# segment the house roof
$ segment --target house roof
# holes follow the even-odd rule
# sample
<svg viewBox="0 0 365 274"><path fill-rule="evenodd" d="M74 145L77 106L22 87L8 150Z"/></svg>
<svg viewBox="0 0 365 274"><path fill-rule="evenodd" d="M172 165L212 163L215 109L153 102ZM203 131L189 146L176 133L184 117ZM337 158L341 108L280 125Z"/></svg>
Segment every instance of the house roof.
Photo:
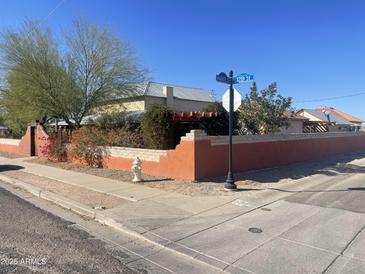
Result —
<svg viewBox="0 0 365 274"><path fill-rule="evenodd" d="M353 124L348 121L347 121L334 113L329 112L328 115L328 116L320 110L310 109L303 109L298 112L303 111L304 111L317 118L323 122L334 122L339 125L351 125Z"/></svg>
<svg viewBox="0 0 365 274"><path fill-rule="evenodd" d="M360 123L364 122L364 121L358 118L346 113L331 107L319 107L321 108L316 109L321 111L324 110L333 113L339 116L345 120L351 122Z"/></svg>
<svg viewBox="0 0 365 274"><path fill-rule="evenodd" d="M299 115L293 111L285 111L283 115L287 118L291 120L309 120L309 119L303 116Z"/></svg>
<svg viewBox="0 0 365 274"><path fill-rule="evenodd" d="M137 96L151 96L156 97L167 98L163 91L163 86L168 86L173 88L173 93L175 98L187 100L199 101L206 102L214 102L215 100L213 96L207 91L200 88L194 88L175 85L170 84L160 83L150 81L139 85L137 89Z"/></svg>

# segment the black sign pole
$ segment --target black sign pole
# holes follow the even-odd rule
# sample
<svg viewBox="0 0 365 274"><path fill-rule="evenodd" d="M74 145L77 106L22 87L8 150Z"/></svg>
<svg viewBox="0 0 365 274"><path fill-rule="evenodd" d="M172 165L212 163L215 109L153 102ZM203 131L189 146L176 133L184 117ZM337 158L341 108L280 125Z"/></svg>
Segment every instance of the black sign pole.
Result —
<svg viewBox="0 0 365 274"><path fill-rule="evenodd" d="M237 187L235 183L233 178L232 165L232 144L233 124L233 114L234 116L233 109L234 92L233 87L233 72L232 69L229 73L230 88L229 91L229 138L228 159L228 171L226 183L225 182L224 189L226 190L233 191L237 189Z"/></svg>

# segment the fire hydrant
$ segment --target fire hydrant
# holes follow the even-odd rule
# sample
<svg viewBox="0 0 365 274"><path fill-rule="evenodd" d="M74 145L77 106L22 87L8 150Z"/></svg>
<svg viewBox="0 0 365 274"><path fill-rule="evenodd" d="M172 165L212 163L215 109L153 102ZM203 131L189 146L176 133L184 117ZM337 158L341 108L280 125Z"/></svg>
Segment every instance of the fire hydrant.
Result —
<svg viewBox="0 0 365 274"><path fill-rule="evenodd" d="M141 161L138 156L134 161L132 166L131 170L134 176L133 180L131 181L134 182L140 182L142 181L141 174Z"/></svg>

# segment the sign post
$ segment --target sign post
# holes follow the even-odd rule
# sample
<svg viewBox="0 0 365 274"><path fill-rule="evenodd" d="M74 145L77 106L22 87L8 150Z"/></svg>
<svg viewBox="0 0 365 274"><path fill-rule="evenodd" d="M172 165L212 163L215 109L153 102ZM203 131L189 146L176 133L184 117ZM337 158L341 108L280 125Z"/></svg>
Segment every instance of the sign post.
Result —
<svg viewBox="0 0 365 274"><path fill-rule="evenodd" d="M222 72L216 76L216 81L227 84L229 84L229 100L228 104L226 103L227 96L227 92L223 97L223 105L225 109L229 112L229 135L228 158L228 170L226 182L223 188L228 191L234 191L238 188L234 181L232 166L233 164L232 138L233 132L233 119L234 111L238 109L238 108L241 103L241 95L233 88L233 84L237 84L245 82L253 81L254 76L246 73L243 73L233 78L233 73L232 69L229 73L229 76ZM229 106L227 110L227 105Z"/></svg>
<svg viewBox="0 0 365 274"><path fill-rule="evenodd" d="M232 69L229 73L230 86L229 89L229 139L228 160L228 172L227 176L226 183L224 186L224 189L229 191L233 191L237 189L237 187L235 183L233 178L232 165L232 160L233 162L232 155L232 145L233 125L233 114L234 116L233 109L234 92L233 87L233 72Z"/></svg>

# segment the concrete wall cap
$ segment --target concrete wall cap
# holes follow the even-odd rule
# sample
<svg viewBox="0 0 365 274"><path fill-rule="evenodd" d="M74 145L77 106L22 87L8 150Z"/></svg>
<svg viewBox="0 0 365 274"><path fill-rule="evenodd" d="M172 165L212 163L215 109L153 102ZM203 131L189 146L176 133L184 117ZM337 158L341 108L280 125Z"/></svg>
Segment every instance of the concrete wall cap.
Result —
<svg viewBox="0 0 365 274"><path fill-rule="evenodd" d="M185 140L208 140L211 138L202 130L194 129L196 130L192 130L183 137L180 139Z"/></svg>
<svg viewBox="0 0 365 274"><path fill-rule="evenodd" d="M270 142L279 141L302 140L310 139L335 138L341 137L360 136L365 136L365 132L329 132L325 133L310 133L288 134L264 135L247 135L233 136L232 140L234 144L245 143ZM211 142L212 145L223 145L228 144L228 136L208 136L208 138Z"/></svg>
<svg viewBox="0 0 365 274"><path fill-rule="evenodd" d="M7 145L12 145L17 146L19 145L21 140L19 139L14 139L0 138L0 144Z"/></svg>

